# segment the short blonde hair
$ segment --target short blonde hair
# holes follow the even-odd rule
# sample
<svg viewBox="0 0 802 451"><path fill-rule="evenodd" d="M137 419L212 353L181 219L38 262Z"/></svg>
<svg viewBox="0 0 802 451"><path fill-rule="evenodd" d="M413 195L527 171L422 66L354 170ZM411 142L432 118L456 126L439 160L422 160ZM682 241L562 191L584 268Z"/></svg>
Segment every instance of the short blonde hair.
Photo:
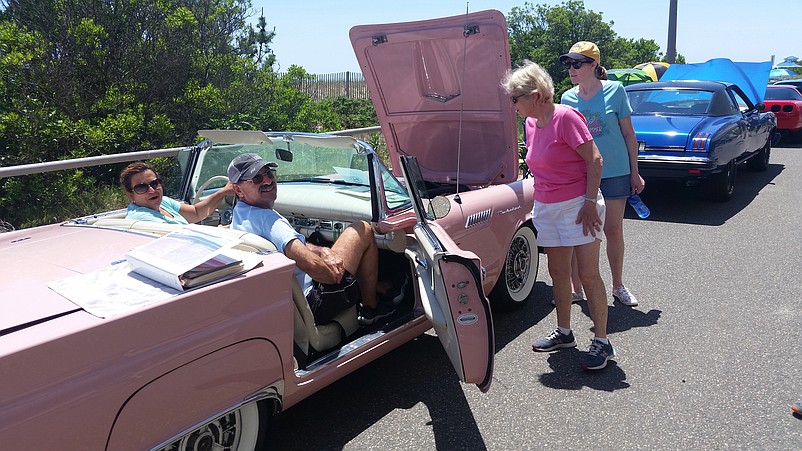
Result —
<svg viewBox="0 0 802 451"><path fill-rule="evenodd" d="M501 82L502 86L508 94L516 97L535 94L540 98L545 98L548 102L553 103L554 91L554 86L551 76L540 65L528 60L524 60L523 64L519 67L513 70L508 70Z"/></svg>

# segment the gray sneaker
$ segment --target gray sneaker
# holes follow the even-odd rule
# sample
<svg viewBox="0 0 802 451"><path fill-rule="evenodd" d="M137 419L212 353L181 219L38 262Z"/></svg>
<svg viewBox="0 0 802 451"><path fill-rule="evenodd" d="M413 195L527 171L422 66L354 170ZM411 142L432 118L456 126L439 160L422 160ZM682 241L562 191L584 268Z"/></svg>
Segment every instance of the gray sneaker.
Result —
<svg viewBox="0 0 802 451"><path fill-rule="evenodd" d="M605 368L607 364L607 361L615 356L615 351L610 341L606 345L600 341L595 339L591 339L591 343L586 354L582 360L581 367L586 370L599 370Z"/></svg>
<svg viewBox="0 0 802 451"><path fill-rule="evenodd" d="M629 306L637 306L639 302L634 295L630 293L628 289L624 285L612 288L612 293L613 297L623 304Z"/></svg>
<svg viewBox="0 0 802 451"><path fill-rule="evenodd" d="M576 347L576 342L572 331L567 335L562 334L558 329L553 330L547 337L536 341L532 345L533 351L540 352L548 352L559 348Z"/></svg>

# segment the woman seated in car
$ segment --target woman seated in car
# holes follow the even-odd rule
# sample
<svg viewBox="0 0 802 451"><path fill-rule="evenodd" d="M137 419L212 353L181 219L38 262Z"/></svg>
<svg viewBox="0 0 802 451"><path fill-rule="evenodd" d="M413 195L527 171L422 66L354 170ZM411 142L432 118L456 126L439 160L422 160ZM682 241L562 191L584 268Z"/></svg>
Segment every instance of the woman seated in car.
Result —
<svg viewBox="0 0 802 451"><path fill-rule="evenodd" d="M225 196L234 194L231 183L227 183L224 187L202 200L193 205L181 203L174 199L164 196L163 185L153 165L145 162L135 162L128 165L120 174L120 184L131 202L127 208L126 218L131 219L180 224L196 223L204 219L215 210Z"/></svg>

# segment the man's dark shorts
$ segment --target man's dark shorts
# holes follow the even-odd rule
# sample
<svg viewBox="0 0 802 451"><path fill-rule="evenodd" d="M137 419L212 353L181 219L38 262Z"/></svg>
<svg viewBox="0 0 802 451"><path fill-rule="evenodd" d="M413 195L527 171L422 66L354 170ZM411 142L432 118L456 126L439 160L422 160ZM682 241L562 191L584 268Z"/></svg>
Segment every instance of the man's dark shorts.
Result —
<svg viewBox="0 0 802 451"><path fill-rule="evenodd" d="M355 276L346 271L339 284L324 284L313 280L312 289L306 297L314 316L315 324L322 324L331 321L332 318L342 311L361 302L361 292Z"/></svg>

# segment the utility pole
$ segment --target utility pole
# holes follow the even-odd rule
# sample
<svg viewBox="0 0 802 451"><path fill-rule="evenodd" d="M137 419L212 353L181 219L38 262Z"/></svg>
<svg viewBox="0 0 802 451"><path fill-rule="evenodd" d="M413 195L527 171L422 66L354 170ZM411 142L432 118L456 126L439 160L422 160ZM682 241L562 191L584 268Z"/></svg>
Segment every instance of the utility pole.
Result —
<svg viewBox="0 0 802 451"><path fill-rule="evenodd" d="M676 39L677 17L677 0L670 0L668 34L668 38L666 60L669 64L674 64L676 59Z"/></svg>

